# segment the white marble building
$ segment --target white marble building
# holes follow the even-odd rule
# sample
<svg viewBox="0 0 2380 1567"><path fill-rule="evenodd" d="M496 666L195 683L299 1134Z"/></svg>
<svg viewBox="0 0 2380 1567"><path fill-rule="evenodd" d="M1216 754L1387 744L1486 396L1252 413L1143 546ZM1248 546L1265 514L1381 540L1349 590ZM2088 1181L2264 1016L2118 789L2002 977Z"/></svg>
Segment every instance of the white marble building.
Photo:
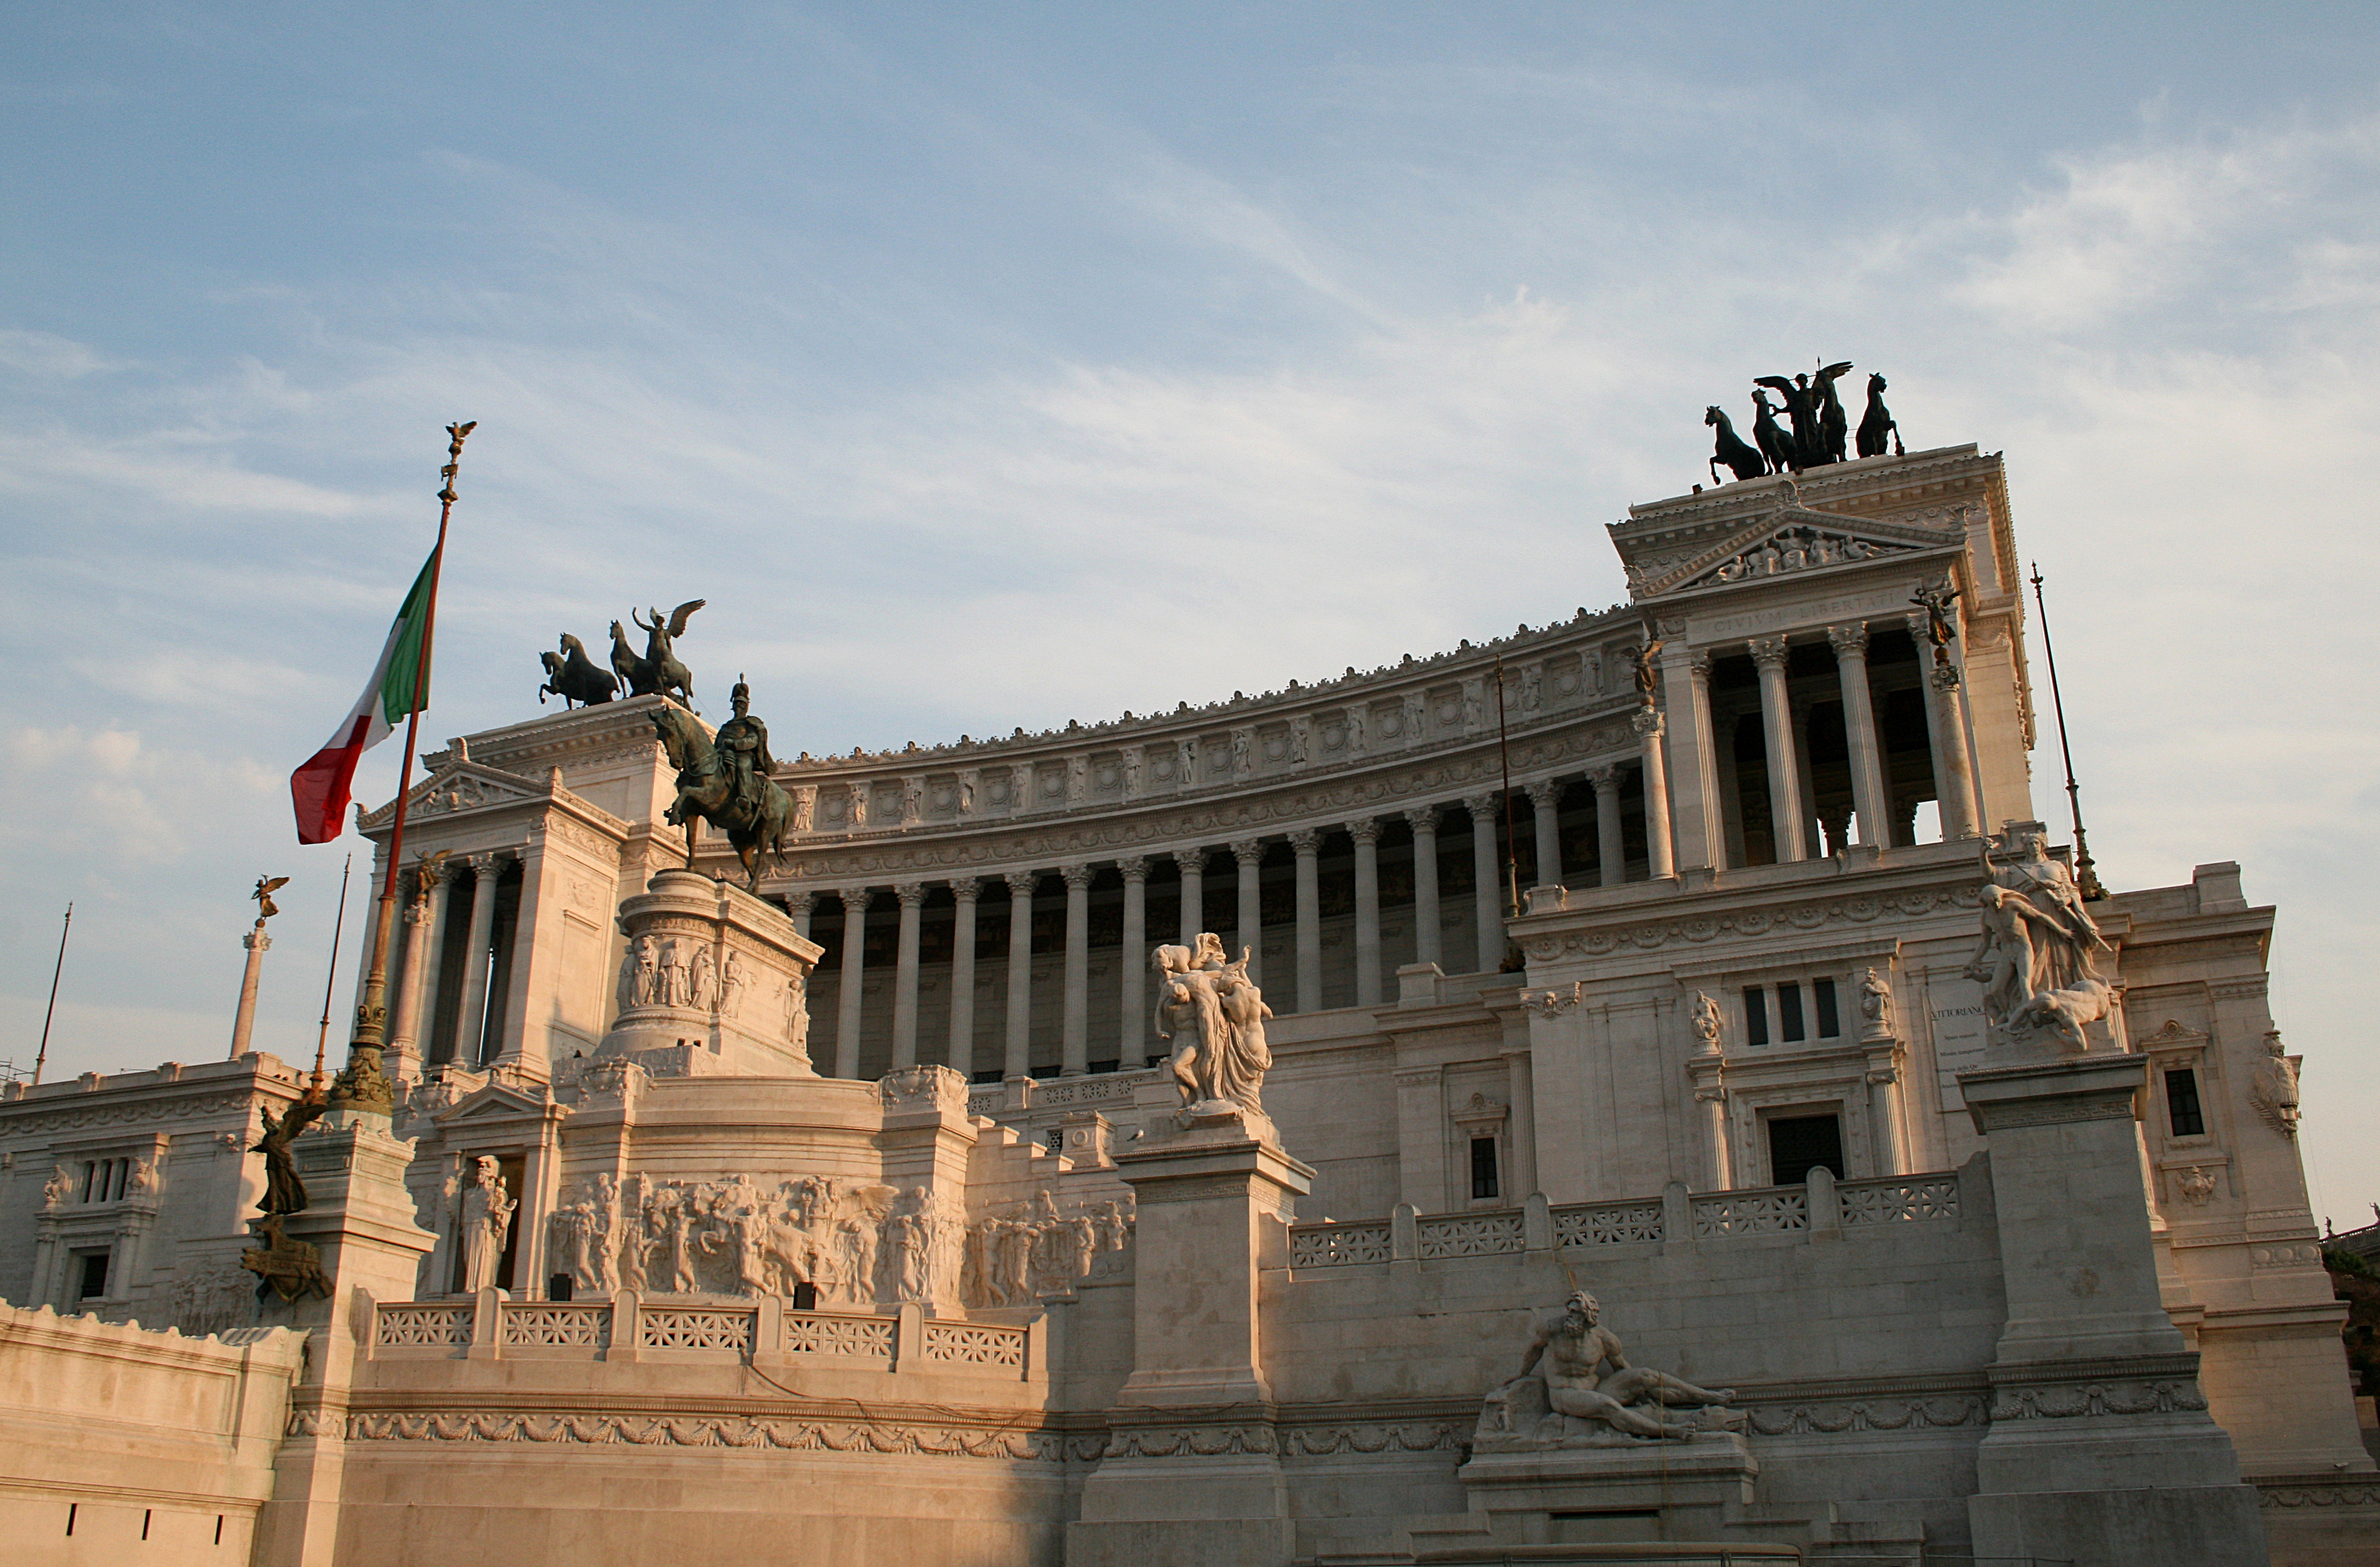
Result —
<svg viewBox="0 0 2380 1567"><path fill-rule="evenodd" d="M409 906L391 979L395 1124L338 1126L299 1141L339 1194L319 1219L324 1249L378 1282L298 1319L348 1347L300 1378L256 1560L354 1562L735 1556L758 1530L796 1550L992 1561L1380 1561L1642 1538L1909 1563L1972 1553L2137 1561L2185 1514L2212 1561L2379 1561L2380 1486L2358 1427L2298 1160L2296 1073L2265 1003L2274 910L2251 904L2236 864L2094 902L2107 1014L2077 1022L2087 1052L2020 1060L1990 1027L1977 890L2028 865L2034 714L2002 462L1965 446L1739 483L1636 507L1612 528L1632 604L1312 685L1047 733L781 765L799 831L758 899L719 884L733 860L660 821L674 788L642 698L472 735L434 755L408 814ZM0 1293L19 1304L209 1328L174 1282L229 1266L254 1171L192 1148L297 1095L294 1075L257 1057L0 1100ZM1548 1459L1472 1451L1481 1395L1514 1370L1530 1315L1588 1282L1644 1362L1738 1395L1740 1431L1684 1448L1650 1502L1611 1457L1590 1486ZM1150 948L1205 931L1242 951L1273 1010L1264 1099L1278 1142L1184 1146L1157 1035ZM475 1265L467 1189L484 1158L520 1209ZM127 1159L120 1196L52 1201L45 1182ZM1956 589L1938 654L1921 592ZM800 693L758 693L782 729Z"/></svg>

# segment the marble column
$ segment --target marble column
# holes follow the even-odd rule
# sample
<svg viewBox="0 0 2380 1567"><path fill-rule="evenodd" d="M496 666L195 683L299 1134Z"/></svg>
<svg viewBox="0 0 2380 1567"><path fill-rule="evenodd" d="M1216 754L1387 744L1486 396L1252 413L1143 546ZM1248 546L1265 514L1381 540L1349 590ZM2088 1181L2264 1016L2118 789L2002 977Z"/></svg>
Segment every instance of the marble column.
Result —
<svg viewBox="0 0 2380 1567"><path fill-rule="evenodd" d="M1625 853L1622 828L1619 762L1609 762L1589 769L1587 775L1596 795L1599 884L1608 887L1621 884L1625 880Z"/></svg>
<svg viewBox="0 0 2380 1567"><path fill-rule="evenodd" d="M1030 1075L1031 974L1032 954L1032 902L1039 873L1032 871L1006 872L1004 879L1011 891L1011 908L1003 1074L1007 1079Z"/></svg>
<svg viewBox="0 0 2380 1567"><path fill-rule="evenodd" d="M905 882L893 887L899 908L891 1069L898 1072L917 1065L919 954L922 906L927 891L921 882Z"/></svg>
<svg viewBox="0 0 2380 1567"><path fill-rule="evenodd" d="M458 1061L475 1068L480 1066L492 954L494 912L503 856L491 853L469 856L468 862L474 872L472 905L455 1056Z"/></svg>
<svg viewBox="0 0 2380 1567"><path fill-rule="evenodd" d="M1559 815L1562 785L1549 779L1527 784L1526 791L1534 808L1535 849L1535 885L1563 885L1563 872Z"/></svg>
<svg viewBox="0 0 2380 1567"><path fill-rule="evenodd" d="M1065 944L1063 962L1063 1004L1062 1036L1062 1076L1080 1076L1087 1071L1088 1001L1088 894L1094 872L1087 864L1061 868L1061 875L1066 890Z"/></svg>
<svg viewBox="0 0 2380 1567"><path fill-rule="evenodd" d="M1509 1108L1507 1168L1512 1187L1511 1197L1524 1198L1542 1189L1537 1165L1534 1104L1533 1056L1526 1047L1503 1052L1507 1075L1507 1100Z"/></svg>
<svg viewBox="0 0 2380 1567"><path fill-rule="evenodd" d="M1665 759L1663 815L1674 827L1672 865L1721 869L1726 862L1724 818L1719 796L1718 750L1713 735L1708 691L1711 658L1707 650L1689 649L1674 639L1662 660L1664 701L1670 723L1666 737L1667 758L1675 761L1674 777Z"/></svg>
<svg viewBox="0 0 2380 1567"><path fill-rule="evenodd" d="M260 981L261 956L271 944L263 918L260 917L250 930L243 935L242 943L248 953L228 1059L235 1062L249 1051L253 1018Z"/></svg>
<svg viewBox="0 0 2380 1567"><path fill-rule="evenodd" d="M1297 1011L1304 1013L1318 1012L1322 1005L1321 948L1318 884L1318 850L1322 833L1317 829L1300 829L1288 835L1295 855L1295 932Z"/></svg>
<svg viewBox="0 0 2380 1567"><path fill-rule="evenodd" d="M1233 949L1249 952L1249 978L1262 985L1262 949L1260 867L1266 845L1259 839L1238 840L1230 844L1236 865L1236 929Z"/></svg>
<svg viewBox="0 0 2380 1567"><path fill-rule="evenodd" d="M1149 1018L1145 1000L1150 945L1148 941L1146 895L1148 861L1143 856L1131 856L1116 861L1123 881L1123 895L1119 1013L1122 1068L1128 1071L1147 1061Z"/></svg>
<svg viewBox="0 0 2380 1567"><path fill-rule="evenodd" d="M1754 638L1748 645L1758 670L1762 697L1763 730L1775 856L1779 863L1808 858L1799 766L1787 674L1788 646L1785 637Z"/></svg>
<svg viewBox="0 0 2380 1567"><path fill-rule="evenodd" d="M1203 869L1208 851L1204 848L1174 850L1173 856L1180 872L1179 941L1182 945L1195 948L1204 917Z"/></svg>
<svg viewBox="0 0 2380 1567"><path fill-rule="evenodd" d="M1732 1188L1732 1164L1729 1124L1728 1090L1723 1087L1714 1085L1697 1088L1695 1098L1701 1104L1705 1126L1706 1191L1725 1191Z"/></svg>
<svg viewBox="0 0 2380 1567"><path fill-rule="evenodd" d="M395 1059L426 1059L428 1052L424 1047L429 982L436 966L429 961L443 933L449 880L440 869L416 869L416 893L407 900L404 916L407 928L406 947L389 1037L389 1056Z"/></svg>
<svg viewBox="0 0 2380 1567"><path fill-rule="evenodd" d="M953 895L953 941L951 972L951 995L947 1060L952 1069L971 1079L973 1072L975 980L978 906L981 884L979 878L954 878L950 883Z"/></svg>
<svg viewBox="0 0 2380 1567"><path fill-rule="evenodd" d="M1876 724L1866 658L1868 633L1864 621L1829 626L1828 634L1838 661L1857 823L1856 842L1865 846L1887 847L1888 841L1882 748Z"/></svg>
<svg viewBox="0 0 2380 1567"><path fill-rule="evenodd" d="M1673 877L1676 869L1672 844L1669 789L1664 751L1664 717L1657 709L1645 708L1638 710L1631 723L1642 740L1642 775L1649 879L1658 881Z"/></svg>
<svg viewBox="0 0 2380 1567"><path fill-rule="evenodd" d="M1377 1006L1383 1003L1379 883L1378 844L1382 824L1376 819L1361 819L1344 824L1354 844L1355 1005Z"/></svg>
<svg viewBox="0 0 2380 1567"><path fill-rule="evenodd" d="M1415 949L1415 962L1426 965L1442 962L1437 836L1437 806L1424 806L1407 809L1405 815L1414 835Z"/></svg>
<svg viewBox="0 0 2380 1567"><path fill-rule="evenodd" d="M812 918L817 894L812 891L796 891L786 894L786 908L797 933L808 939L811 936Z"/></svg>
<svg viewBox="0 0 2380 1567"><path fill-rule="evenodd" d="M1873 1172L1878 1179L1906 1172L1895 1088L1900 1080L1900 1070L1889 1058L1879 1063L1872 1058L1866 1075L1869 1091L1870 1140L1876 1167Z"/></svg>
<svg viewBox="0 0 2380 1567"><path fill-rule="evenodd" d="M838 1026L835 1045L835 1076L853 1079L858 1075L860 1036L863 1017L864 953L866 918L870 889L860 887L839 890L844 912L838 999Z"/></svg>
<svg viewBox="0 0 2380 1567"><path fill-rule="evenodd" d="M1506 942L1503 926L1503 895L1496 850L1498 796L1492 795L1467 796L1463 803L1472 826L1475 879L1476 972L1493 973L1501 967Z"/></svg>
<svg viewBox="0 0 2380 1567"><path fill-rule="evenodd" d="M1977 836L1976 815L1957 666L1942 662L1925 669L1923 676L1937 796L1937 808L1945 841ZM1920 611L1906 617L1924 659L1927 642L1928 615Z"/></svg>

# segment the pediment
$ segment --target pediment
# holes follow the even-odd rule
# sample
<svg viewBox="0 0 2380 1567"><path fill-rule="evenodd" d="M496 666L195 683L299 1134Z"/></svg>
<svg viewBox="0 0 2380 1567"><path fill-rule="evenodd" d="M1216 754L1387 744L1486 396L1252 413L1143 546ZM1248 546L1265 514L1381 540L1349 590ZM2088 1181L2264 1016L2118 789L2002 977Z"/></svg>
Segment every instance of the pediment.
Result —
<svg viewBox="0 0 2380 1567"><path fill-rule="evenodd" d="M1846 567L1884 557L1958 545L1961 534L1918 521L1888 521L1854 517L1789 504L1765 515L1722 539L1682 556L1634 564L1631 585L1638 600L1778 577Z"/></svg>
<svg viewBox="0 0 2380 1567"><path fill-rule="evenodd" d="M553 789L528 778L466 759L451 759L442 765L429 777L415 786L408 798L408 820L470 813L551 799ZM359 826L368 831L393 820L395 801L371 811L359 813Z"/></svg>
<svg viewBox="0 0 2380 1567"><path fill-rule="evenodd" d="M482 1122L544 1118L549 1109L545 1101L502 1084L491 1083L436 1112L430 1119L444 1127Z"/></svg>

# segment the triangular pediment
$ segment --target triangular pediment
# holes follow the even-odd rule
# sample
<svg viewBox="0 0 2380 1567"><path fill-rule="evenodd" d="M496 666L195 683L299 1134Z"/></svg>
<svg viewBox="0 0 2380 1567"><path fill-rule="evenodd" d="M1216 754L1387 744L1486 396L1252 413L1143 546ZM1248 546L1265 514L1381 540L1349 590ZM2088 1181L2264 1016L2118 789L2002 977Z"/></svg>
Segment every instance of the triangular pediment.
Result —
<svg viewBox="0 0 2380 1567"><path fill-rule="evenodd" d="M409 820L488 810L552 798L552 789L528 778L466 759L448 759L409 794L407 810ZM394 819L395 801L359 816L359 823L366 831L380 826Z"/></svg>
<svg viewBox="0 0 2380 1567"><path fill-rule="evenodd" d="M1682 557L1645 563L1632 583L1636 598L1641 599L1784 576L1847 567L1883 557L1956 546L1961 536L1924 523L1858 518L1790 504L1765 515L1724 538Z"/></svg>
<svg viewBox="0 0 2380 1567"><path fill-rule="evenodd" d="M502 1084L490 1083L434 1114L431 1119L442 1125L448 1126L478 1122L543 1118L549 1110L545 1101Z"/></svg>

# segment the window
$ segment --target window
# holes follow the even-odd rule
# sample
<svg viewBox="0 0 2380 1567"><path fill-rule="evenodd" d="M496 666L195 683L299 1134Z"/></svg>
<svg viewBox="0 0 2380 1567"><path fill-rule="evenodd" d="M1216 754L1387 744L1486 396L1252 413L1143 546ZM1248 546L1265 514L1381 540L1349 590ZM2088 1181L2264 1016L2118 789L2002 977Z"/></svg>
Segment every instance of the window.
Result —
<svg viewBox="0 0 2380 1567"><path fill-rule="evenodd" d="M1053 1126L1046 1132L1046 1141L1048 1148L1053 1153L1062 1151L1063 1144L1063 1133L1062 1128Z"/></svg>
<svg viewBox="0 0 2380 1567"><path fill-rule="evenodd" d="M104 1297L107 1290L110 1257L109 1252L101 1251L76 1254L79 1263L77 1294L77 1302Z"/></svg>
<svg viewBox="0 0 2380 1567"><path fill-rule="evenodd" d="M556 1273L550 1276L548 1294L549 1299L557 1303L568 1303L574 1300L575 1281L574 1276L568 1273Z"/></svg>
<svg viewBox="0 0 2380 1567"><path fill-rule="evenodd" d="M1840 1032L1835 981L1829 978L1818 978L1811 982L1816 1019L1816 1032L1819 1039L1840 1038Z"/></svg>
<svg viewBox="0 0 2380 1567"><path fill-rule="evenodd" d="M1746 1040L1747 1046L1757 1047L1767 1046L1770 1037L1765 990L1761 986L1746 987L1743 992Z"/></svg>
<svg viewBox="0 0 2380 1567"><path fill-rule="evenodd" d="M1802 990L1798 983L1787 982L1777 986L1781 1039L1786 1042L1801 1042L1806 1038L1805 1033Z"/></svg>
<svg viewBox="0 0 2380 1567"><path fill-rule="evenodd" d="M1767 1122L1772 1184L1779 1185L1803 1184L1812 1169L1824 1166L1839 1179L1844 1174L1840 1116L1828 1114L1771 1118Z"/></svg>
<svg viewBox="0 0 2380 1567"><path fill-rule="evenodd" d="M2166 1094L2171 1135L2178 1137L2204 1136L2206 1130L2194 1069L2178 1068L2165 1072Z"/></svg>
<svg viewBox="0 0 2380 1567"><path fill-rule="evenodd" d="M797 1282L794 1288L790 1308L802 1313L818 1310L818 1292L814 1282Z"/></svg>
<svg viewBox="0 0 2380 1567"><path fill-rule="evenodd" d="M1471 1160L1471 1195L1474 1199L1497 1198L1500 1194L1499 1172L1498 1138L1491 1136L1475 1136L1470 1140Z"/></svg>
<svg viewBox="0 0 2380 1567"><path fill-rule="evenodd" d="M1002 1068L994 1067L977 1070L971 1073L970 1083L977 1086L999 1085L1003 1081L1003 1073Z"/></svg>

